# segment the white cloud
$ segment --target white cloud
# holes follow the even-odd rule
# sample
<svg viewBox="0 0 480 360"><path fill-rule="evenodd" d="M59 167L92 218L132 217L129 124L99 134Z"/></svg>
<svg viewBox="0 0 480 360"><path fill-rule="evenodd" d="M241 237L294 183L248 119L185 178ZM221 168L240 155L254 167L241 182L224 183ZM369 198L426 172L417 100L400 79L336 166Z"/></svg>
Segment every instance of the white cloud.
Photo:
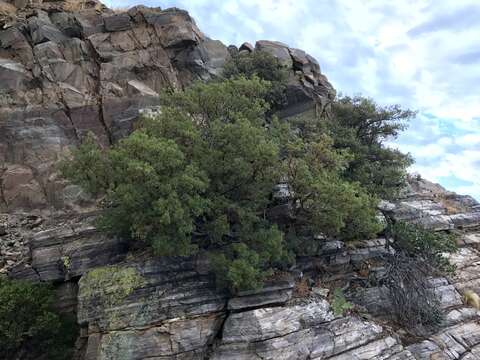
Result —
<svg viewBox="0 0 480 360"><path fill-rule="evenodd" d="M478 148L480 148L480 133L471 133L473 134L469 134L456 138L454 142L460 146L468 147L472 146Z"/></svg>

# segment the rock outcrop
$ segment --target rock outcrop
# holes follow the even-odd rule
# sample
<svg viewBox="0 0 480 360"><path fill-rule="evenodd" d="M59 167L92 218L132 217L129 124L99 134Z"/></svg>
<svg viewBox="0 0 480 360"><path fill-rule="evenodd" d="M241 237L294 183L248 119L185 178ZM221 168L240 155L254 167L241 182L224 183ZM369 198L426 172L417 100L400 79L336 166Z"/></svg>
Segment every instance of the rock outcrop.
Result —
<svg viewBox="0 0 480 360"><path fill-rule="evenodd" d="M304 52L278 42L267 41L228 47L203 35L191 17L184 10L136 7L124 12L113 12L95 0L12 0L0 2L0 209L0 270L15 279L53 282L57 286L59 310L76 313L81 329L76 358L84 360L183 359L384 359L480 359L480 312L462 303L462 294L467 288L480 293L480 206L474 199L448 192L437 185L415 178L410 179L410 187L397 203L382 203L382 211L393 218L422 224L436 231L454 231L458 233L460 250L449 259L458 267L454 276L429 279L446 315L445 323L433 333L413 338L393 321L386 289L374 282L385 270L381 258L392 252L384 238L362 241L348 245L338 241L325 241L318 256L298 259L296 268L287 273L275 273L260 290L241 293L234 297L216 288L203 255L187 259L157 259L147 253L131 252L125 240L99 234L94 225L95 209L91 200L77 187L67 183L58 176L57 164L90 132L106 147L131 132L140 112L147 114L155 111L159 93L166 89L181 89L197 79L205 80L219 76L226 59L239 52L267 51L289 69L288 104L278 115L286 117L309 110L324 111L335 94L316 60ZM333 313L331 290L341 287L354 308L343 315Z"/></svg>
<svg viewBox="0 0 480 360"><path fill-rule="evenodd" d="M141 109L158 104L158 94L167 89L180 89L198 79L206 80L220 75L223 65L230 55L226 46L205 36L186 11L173 8L164 10L139 6L124 12L113 12L94 0L45 1L39 0L0 1L0 162L0 211L37 210L81 210L88 200L78 187L66 184L58 175L57 162L67 158L71 149L88 133L93 133L100 144L107 146L130 132ZM301 51L276 42L259 41L254 50L251 46L248 51L269 51L290 69L288 102L283 115L289 115L310 109L316 104L326 105L336 93L322 73L315 59Z"/></svg>
<svg viewBox="0 0 480 360"><path fill-rule="evenodd" d="M82 329L78 357L82 359L268 359L477 359L480 351L480 312L463 303L462 294L467 288L480 292L480 272L479 221L475 227L458 228L460 250L451 256L451 262L458 267L454 276L430 279L445 314L445 321L439 329L422 337L413 338L403 329L398 327L390 316L391 308L386 289L376 286L374 280L384 271L381 257L390 252L384 239L365 240L348 247L340 241L325 241L319 256L299 259L295 270L290 273L275 274L261 290L241 293L232 298L227 293L217 290L208 270L208 264L202 255L189 259L154 259L147 253L135 253L125 257L126 249L120 240L101 238L86 218L64 221L62 225L37 218L25 220L30 229L28 245L30 260L12 269L11 276L30 279L53 280L60 284L59 295L62 300L62 312L75 310ZM478 204L470 199L442 191L421 195L412 188L399 202L385 205L395 214L394 210L421 201L428 202L430 208L438 209L429 214L413 206L417 213L411 213L410 221L438 216L438 212L453 215L453 207L472 218L478 211ZM355 306L354 311L343 316L333 314L328 288L343 287L347 297ZM15 225L6 225L6 233L15 234ZM451 201L447 206L442 202L447 193ZM95 254L94 245L103 247ZM412 179L410 184L415 187L419 183Z"/></svg>
<svg viewBox="0 0 480 360"><path fill-rule="evenodd" d="M433 359L477 359L480 353L480 312L463 303L462 295L466 287L479 292L480 254L477 246L479 234L474 228L458 226L460 250L451 256L451 261L458 267L453 277L432 278L430 282L445 313L445 321L437 331L414 340L390 318L391 308L386 289L374 286L374 278L383 271L383 263L377 260L389 252L385 239L362 241L351 247L337 241L325 242L319 257L299 259L296 272L274 276L261 291L243 293L233 299L216 290L207 270L207 264L198 259L182 260L128 260L104 271L92 270L81 278L78 299L79 321L85 328L85 359L144 359L148 357L175 359ZM441 191L420 196L414 189L420 182L411 179L410 183L412 187L398 203L388 205L395 216L394 210L423 200L438 210L426 215L422 209L411 215L410 221L438 216L437 212L454 214L453 207L472 218L478 211L478 204L471 199ZM343 286L348 298L355 306L355 312L342 316L333 313L327 288ZM132 271L138 275L137 281L129 285L117 284L110 276L121 271ZM441 201L448 195L450 201L447 205Z"/></svg>
<svg viewBox="0 0 480 360"><path fill-rule="evenodd" d="M81 276L87 271L106 264L113 264L124 259L128 249L128 243L123 239L109 237L99 234L93 225L95 214L85 215L72 218L59 218L42 226L46 229L26 235L28 240L28 250L20 261L11 264L9 271L9 277L39 281L66 281Z"/></svg>

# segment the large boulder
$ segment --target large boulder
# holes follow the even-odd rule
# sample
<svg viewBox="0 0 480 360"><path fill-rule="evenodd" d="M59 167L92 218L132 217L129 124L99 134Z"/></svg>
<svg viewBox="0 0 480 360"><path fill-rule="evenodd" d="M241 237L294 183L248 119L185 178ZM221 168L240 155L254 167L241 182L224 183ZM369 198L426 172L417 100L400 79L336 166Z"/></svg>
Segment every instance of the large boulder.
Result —
<svg viewBox="0 0 480 360"><path fill-rule="evenodd" d="M31 169L33 185L41 187L44 198L33 201L1 202L8 211L51 209L55 211L76 208L65 197L67 183L58 179L57 162L68 157L72 149L89 133L93 133L101 145L107 146L130 133L142 109L158 105L159 94L166 89L180 89L199 79L206 80L220 76L225 62L231 55L227 47L219 41L208 38L199 30L195 22L186 11L175 8L165 9L137 6L125 11L115 12L106 8L97 0L76 1L72 0L46 1L9 0L1 2L0 17L4 14L5 26L0 31L0 103L2 110L0 117L0 163L4 167L18 166ZM278 58L290 73L287 95L288 102L279 115L285 117L312 110L323 111L336 93L321 72L315 59L301 50L293 49L282 43L262 40L254 46L246 43L240 47L241 52L265 51Z"/></svg>
<svg viewBox="0 0 480 360"><path fill-rule="evenodd" d="M1 2L0 13L10 16L8 26L0 28L0 105L2 109L0 116L0 166L7 169L5 173L8 187L0 202L1 206L9 211L52 209L64 210L68 202L64 200L67 183L58 178L58 161L68 157L72 148L89 133L93 133L100 144L107 146L131 132L141 109L158 104L158 96L163 90L182 88L197 79L207 79L219 75L225 61L229 56L227 49L221 42L209 39L203 35L187 12L182 10L136 7L126 12L116 13L107 9L96 0L80 1L19 1ZM28 171L31 179L12 185L10 180L19 170Z"/></svg>

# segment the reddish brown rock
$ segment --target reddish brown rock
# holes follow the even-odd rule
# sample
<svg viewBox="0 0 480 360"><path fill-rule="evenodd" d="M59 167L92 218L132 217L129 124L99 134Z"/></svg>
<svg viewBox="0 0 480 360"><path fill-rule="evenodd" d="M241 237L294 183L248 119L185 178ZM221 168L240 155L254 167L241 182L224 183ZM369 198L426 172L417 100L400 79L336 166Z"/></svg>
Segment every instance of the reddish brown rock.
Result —
<svg viewBox="0 0 480 360"><path fill-rule="evenodd" d="M3 198L9 208L14 208L27 209L46 206L46 200L44 192L40 185L35 179L33 175L33 171L29 168L19 165L10 165L3 173L1 179Z"/></svg>
<svg viewBox="0 0 480 360"><path fill-rule="evenodd" d="M124 12L112 12L95 0L79 1L74 0L42 1L11 0L2 8L11 16L0 33L0 162L3 167L19 166L32 170L32 184L23 184L28 194L23 198L8 192L9 206L2 199L2 206L10 211L16 211L16 206L30 206L34 209L48 207L55 210L78 207L80 202L73 201L72 194L79 193L59 177L57 164L89 133L93 133L101 145L107 146L130 133L142 109L158 105L158 94L167 89L180 89L199 79L206 80L220 76L226 60L232 56L225 45L202 34L188 12L176 8L164 9L138 6ZM247 42L240 47L241 51L266 51L278 58L291 74L287 92L288 104L278 115L285 117L313 108L317 102L323 107L336 92L321 73L317 62L301 50L291 49L279 42L259 41L255 48ZM33 195L39 188L42 195Z"/></svg>

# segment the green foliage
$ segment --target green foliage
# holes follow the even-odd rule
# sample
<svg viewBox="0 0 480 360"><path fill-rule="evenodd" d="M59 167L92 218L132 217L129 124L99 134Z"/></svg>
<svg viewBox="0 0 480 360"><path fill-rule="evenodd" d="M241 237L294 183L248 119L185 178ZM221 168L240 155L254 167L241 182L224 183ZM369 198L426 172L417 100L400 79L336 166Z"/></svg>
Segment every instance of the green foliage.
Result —
<svg viewBox="0 0 480 360"><path fill-rule="evenodd" d="M138 130L109 149L102 149L96 146L92 137L73 154L73 160L64 164L63 171L66 176L91 192L104 197L105 209L99 223L105 231L150 245L158 255L190 255L199 250L206 251L212 260L219 284L226 286L233 292L258 287L272 269L286 266L292 262L294 254L309 253L309 245L295 240L306 235L312 242L318 234L350 239L372 236L380 229L375 217L376 197L365 191L358 182L349 181L344 175L353 156L348 151L335 148L333 139L323 132L318 123L312 125L316 130L308 135L298 131L297 125L282 123L268 114L271 105L267 100L273 84L256 76L267 78L263 70L247 78L236 75L224 81L195 84L184 91L162 95L161 115L142 120ZM292 211L291 222L277 223L267 215L272 207L277 205L272 199L272 190L279 182L287 182L292 196L287 200Z"/></svg>
<svg viewBox="0 0 480 360"><path fill-rule="evenodd" d="M251 53L243 53L233 57L225 63L223 76L227 78L236 78L242 76L249 78L257 77L270 83L269 91L266 94L266 99L275 110L285 105L286 99L285 93L288 76L287 70L280 64L279 60L272 55L266 52L255 51Z"/></svg>
<svg viewBox="0 0 480 360"><path fill-rule="evenodd" d="M332 108L333 116L325 122L327 130L334 140L335 148L346 150L354 157L346 169L344 176L349 180L358 182L370 192L384 199L393 199L397 197L399 192L405 185L406 169L412 162L410 155L404 154L397 150L385 146L384 140L396 138L400 132L406 128L406 122L416 114L409 110L402 110L398 105L383 107L368 98L357 96L355 97L341 97L334 102Z"/></svg>
<svg viewBox="0 0 480 360"><path fill-rule="evenodd" d="M330 300L330 303L335 316L342 316L348 311L352 309L353 309L353 305L349 302L346 299L343 292L340 288L336 288L333 293L333 295Z"/></svg>
<svg viewBox="0 0 480 360"><path fill-rule="evenodd" d="M323 132L321 122L316 119L294 121L292 125L285 124L281 126L278 135L283 145L281 153L284 159L284 171L291 195L290 202L294 213L292 222L289 226L290 237L292 232L298 235L307 232L340 238L344 240L353 240L372 237L382 229L375 216L378 200L375 196L370 194L356 182L346 180L343 175L352 157L348 151L335 149L333 139ZM310 253L311 244L303 243L298 247L294 247L297 253L306 254Z"/></svg>
<svg viewBox="0 0 480 360"><path fill-rule="evenodd" d="M171 255L188 255L195 249L190 243L190 235L194 228L194 219L208 206L201 194L207 187L207 176L194 164L188 161L178 145L173 140L154 138L143 130L138 130L107 152L94 145L94 140L90 137L81 148L77 149L74 154L75 162L66 162L63 168L65 175L95 194L103 193L109 209L100 219L99 226L108 232L122 236L128 236L151 244L160 254ZM92 176L90 169L95 169ZM169 240L175 237L175 241Z"/></svg>
<svg viewBox="0 0 480 360"><path fill-rule="evenodd" d="M387 233L393 240L393 245L395 249L400 250L411 256L420 258L435 268L442 271L449 272L454 271L454 267L450 264L443 254L455 252L457 249L456 239L454 235L425 229L417 225L400 221L389 225Z"/></svg>
<svg viewBox="0 0 480 360"><path fill-rule="evenodd" d="M239 244L233 244L223 253L216 253L211 256L212 265L217 275L217 281L220 286L228 288L233 292L237 292L246 289L256 289L261 287L265 274L260 267L261 260L259 254L252 250L246 245L241 243Z"/></svg>
<svg viewBox="0 0 480 360"><path fill-rule="evenodd" d="M61 259L63 266L63 267L65 271L69 271L71 266L71 258L69 256L65 255L66 256L62 256Z"/></svg>
<svg viewBox="0 0 480 360"><path fill-rule="evenodd" d="M0 277L0 358L11 359L18 357L37 360L42 355L47 355L48 359L58 360L65 359L71 359L74 343L76 339L78 330L74 320L56 313L53 308L54 298L54 292L51 286L44 284L35 284L24 281L15 281Z"/></svg>

